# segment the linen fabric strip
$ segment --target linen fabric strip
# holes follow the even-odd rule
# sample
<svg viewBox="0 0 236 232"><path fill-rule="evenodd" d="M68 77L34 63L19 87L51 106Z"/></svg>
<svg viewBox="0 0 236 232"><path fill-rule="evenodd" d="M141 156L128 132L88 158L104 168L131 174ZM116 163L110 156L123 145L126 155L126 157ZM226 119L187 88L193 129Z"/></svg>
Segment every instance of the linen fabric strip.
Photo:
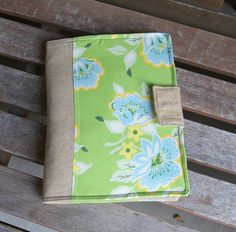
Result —
<svg viewBox="0 0 236 232"><path fill-rule="evenodd" d="M73 143L74 135L74 113L73 94L72 71L72 50L73 48L72 39L65 39L57 41L51 41L47 43L46 64L46 77L47 99L47 135L46 142L45 165L43 188L44 203L53 203L54 201L71 199L72 191L72 171L73 163L74 141Z"/></svg>

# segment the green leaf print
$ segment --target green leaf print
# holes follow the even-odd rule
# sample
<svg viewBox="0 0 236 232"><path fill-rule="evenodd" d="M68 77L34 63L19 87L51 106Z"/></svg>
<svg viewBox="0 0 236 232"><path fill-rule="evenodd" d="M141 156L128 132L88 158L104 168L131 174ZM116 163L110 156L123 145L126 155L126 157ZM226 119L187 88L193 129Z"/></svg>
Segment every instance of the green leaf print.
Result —
<svg viewBox="0 0 236 232"><path fill-rule="evenodd" d="M103 117L99 116L94 117L99 121L101 122L105 122L104 121Z"/></svg>
<svg viewBox="0 0 236 232"><path fill-rule="evenodd" d="M83 152L88 152L88 149L84 146L82 146L81 149Z"/></svg>
<svg viewBox="0 0 236 232"><path fill-rule="evenodd" d="M130 78L131 76L132 78L132 72L130 68L127 70L127 73Z"/></svg>
<svg viewBox="0 0 236 232"><path fill-rule="evenodd" d="M85 46L85 48L87 48L91 46L93 44L91 43L87 43Z"/></svg>

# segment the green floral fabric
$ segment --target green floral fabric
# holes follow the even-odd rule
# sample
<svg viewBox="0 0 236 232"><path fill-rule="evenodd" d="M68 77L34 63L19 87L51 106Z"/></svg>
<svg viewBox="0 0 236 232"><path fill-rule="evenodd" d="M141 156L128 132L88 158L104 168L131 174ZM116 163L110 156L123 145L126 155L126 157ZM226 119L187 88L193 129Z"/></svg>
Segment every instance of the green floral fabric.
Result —
<svg viewBox="0 0 236 232"><path fill-rule="evenodd" d="M73 185L72 194L74 202L106 202L152 200L158 200L162 197L187 195L189 191L189 186L186 165L186 160L183 139L183 128L174 125L166 126L161 126L157 123L153 105L151 87L155 85L166 86L176 86L175 68L173 59L171 39L169 35L164 33L144 33L142 34L132 34L88 36L74 38L73 45L73 72L74 94L75 122L74 151Z"/></svg>

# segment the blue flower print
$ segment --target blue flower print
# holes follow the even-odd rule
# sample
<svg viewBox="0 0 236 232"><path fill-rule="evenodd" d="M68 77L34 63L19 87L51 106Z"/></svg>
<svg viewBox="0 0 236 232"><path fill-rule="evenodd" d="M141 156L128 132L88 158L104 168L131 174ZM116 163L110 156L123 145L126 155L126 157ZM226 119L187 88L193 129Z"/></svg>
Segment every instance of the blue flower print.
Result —
<svg viewBox="0 0 236 232"><path fill-rule="evenodd" d="M141 121L147 120L151 119L153 114L152 109L151 103L150 101L146 99L142 99L140 95L136 94L132 94L125 97L118 97L114 100L113 101L111 105L112 109L114 110L113 115L117 117L123 124L128 125L133 125L136 123L142 123Z"/></svg>
<svg viewBox="0 0 236 232"><path fill-rule="evenodd" d="M150 62L156 65L165 64L165 65L169 65L173 64L173 57L171 45L170 37L168 34L160 33L154 33L150 34L146 34L144 38L144 53L147 57Z"/></svg>
<svg viewBox="0 0 236 232"><path fill-rule="evenodd" d="M138 154L133 157L132 162L136 165L132 174L132 181L134 182L138 180L140 181L140 186L144 187L150 191L155 191L162 185L166 186L167 185L178 176L180 175L181 171L179 165L175 161L177 157L178 157L180 153L175 140L172 138L166 138L162 140L158 135L153 135L153 142L146 139L141 139L141 144L143 152Z"/></svg>
<svg viewBox="0 0 236 232"><path fill-rule="evenodd" d="M80 88L84 88L87 89L96 87L98 81L99 75L103 74L102 73L102 69L98 63L96 63L96 61L89 59L85 58L81 58L73 64L73 73L74 83L74 87L78 89Z"/></svg>

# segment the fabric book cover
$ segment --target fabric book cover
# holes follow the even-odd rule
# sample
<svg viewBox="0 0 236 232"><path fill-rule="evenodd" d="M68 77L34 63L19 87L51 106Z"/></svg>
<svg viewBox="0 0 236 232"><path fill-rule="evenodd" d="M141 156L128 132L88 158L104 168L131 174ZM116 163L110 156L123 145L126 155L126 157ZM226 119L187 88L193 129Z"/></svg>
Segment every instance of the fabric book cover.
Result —
<svg viewBox="0 0 236 232"><path fill-rule="evenodd" d="M46 63L48 106L48 124L44 182L44 203L88 203L154 200L173 200L181 196L186 196L189 192L189 186L183 137L183 126L175 125L160 125L157 119L158 112L155 111L152 87L157 86L168 87L177 86L171 39L167 33L139 33L137 34L123 34L88 36L52 41L47 44L47 59Z"/></svg>

